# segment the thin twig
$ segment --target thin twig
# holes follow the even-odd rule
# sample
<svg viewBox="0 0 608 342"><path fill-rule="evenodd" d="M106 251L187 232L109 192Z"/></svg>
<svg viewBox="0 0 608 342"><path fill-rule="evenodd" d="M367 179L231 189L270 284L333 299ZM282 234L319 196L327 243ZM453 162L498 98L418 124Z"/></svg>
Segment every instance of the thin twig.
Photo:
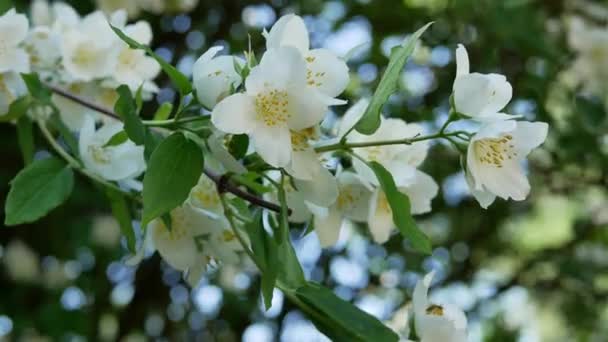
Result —
<svg viewBox="0 0 608 342"><path fill-rule="evenodd" d="M78 96L53 85L46 84L47 87L53 92L61 96L71 100L77 103L94 110L104 115L111 117L115 119L120 120L119 116L110 110L108 109L88 101Z"/></svg>
<svg viewBox="0 0 608 342"><path fill-rule="evenodd" d="M274 203L269 202L261 198L243 190L231 183L229 179L216 174L208 169L203 169L206 176L216 183L219 192L229 192L253 204L276 212L280 212L281 208L280 206ZM289 209L289 214L291 214L291 209Z"/></svg>

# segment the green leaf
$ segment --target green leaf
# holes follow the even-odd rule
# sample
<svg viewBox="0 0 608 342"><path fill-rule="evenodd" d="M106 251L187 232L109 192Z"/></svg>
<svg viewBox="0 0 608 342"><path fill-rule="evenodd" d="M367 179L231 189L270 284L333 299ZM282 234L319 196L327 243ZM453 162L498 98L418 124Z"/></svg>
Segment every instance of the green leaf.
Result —
<svg viewBox="0 0 608 342"><path fill-rule="evenodd" d="M277 276L277 267L279 263L277 247L276 243L272 237L267 234L262 225L262 212L258 211L252 221L246 225L246 230L249 237L254 255L261 272L261 289L266 309L270 308Z"/></svg>
<svg viewBox="0 0 608 342"><path fill-rule="evenodd" d="M35 161L16 175L16 176L11 182L11 188L8 195L5 207L5 224L8 226L32 222L42 217L65 201L69 196L73 187L73 171L64 162L59 159L53 157Z"/></svg>
<svg viewBox="0 0 608 342"><path fill-rule="evenodd" d="M32 96L32 97L41 102L46 104L51 102L51 98L52 92L39 80L38 75L34 73L28 74L21 74L23 80L27 87L29 92Z"/></svg>
<svg viewBox="0 0 608 342"><path fill-rule="evenodd" d="M175 208L183 203L187 198L191 189L197 184L199 178L203 171L204 160L202 151L196 143L188 139L182 133L174 133L159 144L151 155L143 182L143 225Z"/></svg>
<svg viewBox="0 0 608 342"><path fill-rule="evenodd" d="M119 95L119 97L114 106L114 111L122 117L124 122L124 129L131 140L137 145L143 145L145 138L145 127L139 116L137 114L137 105L135 100L132 95L131 90L125 85L121 85L116 90Z"/></svg>
<svg viewBox="0 0 608 342"><path fill-rule="evenodd" d="M132 253L136 253L136 243L135 234L133 229L131 215L127 201L124 197L123 194L116 190L109 187L105 187L105 193L110 203L113 216L117 219L122 233L127 238L127 247Z"/></svg>
<svg viewBox="0 0 608 342"><path fill-rule="evenodd" d="M54 113L51 117L49 121L50 126L59 132L62 138L69 148L74 155L79 155L79 146L78 141L75 136L73 132L69 129L61 119L58 113Z"/></svg>
<svg viewBox="0 0 608 342"><path fill-rule="evenodd" d="M412 35L398 47L393 48L388 65L375 91L368 107L363 115L355 126L356 130L363 134L370 135L374 133L380 125L381 110L383 106L387 101L390 95L398 89L398 83L402 70L406 63L408 58L413 52L417 42L420 37L432 23L432 21L421 28Z"/></svg>
<svg viewBox="0 0 608 342"><path fill-rule="evenodd" d="M166 103L161 104L155 113L153 119L155 121L165 120L168 119L173 109L173 104L169 102L164 102Z"/></svg>
<svg viewBox="0 0 608 342"><path fill-rule="evenodd" d="M143 94L143 84L139 86L135 94L135 98L136 110L136 114L139 116L141 112L142 106L143 108L143 97L142 92Z"/></svg>
<svg viewBox="0 0 608 342"><path fill-rule="evenodd" d="M9 122L18 119L24 115L30 107L31 103L31 97L26 95L17 99L11 103L9 107L8 112L3 115L0 115L0 122Z"/></svg>
<svg viewBox="0 0 608 342"><path fill-rule="evenodd" d="M249 139L248 135L244 134L237 135L233 135L230 141L228 148L230 153L237 159L242 159L246 155L249 145Z"/></svg>
<svg viewBox="0 0 608 342"><path fill-rule="evenodd" d="M116 146L122 144L128 140L128 136L126 131L122 130L112 136L103 146L103 147Z"/></svg>
<svg viewBox="0 0 608 342"><path fill-rule="evenodd" d="M411 244L414 249L423 253L430 254L432 250L432 246L430 241L426 235L418 228L416 223L411 214L411 206L408 196L399 191L390 172L383 167L380 163L373 161L367 164L374 172L386 196L392 212L394 222L404 237L410 240Z"/></svg>
<svg viewBox="0 0 608 342"><path fill-rule="evenodd" d="M144 151L144 155L146 162L148 162L153 152L160 143L162 142L163 138L159 133L146 129L145 134Z"/></svg>
<svg viewBox="0 0 608 342"><path fill-rule="evenodd" d="M336 341L399 341L399 336L373 316L363 311L352 304L343 300L337 296L330 290L316 283L307 283L306 285L297 289L296 294L297 298L308 305L316 311L321 313L328 319L324 320L317 317L311 316L316 326L326 335Z"/></svg>
<svg viewBox="0 0 608 342"><path fill-rule="evenodd" d="M33 124L30 118L26 116L21 116L17 122L17 130L19 145L21 150L25 165L29 165L33 161L33 157L35 152L34 138L33 133Z"/></svg>
<svg viewBox="0 0 608 342"><path fill-rule="evenodd" d="M176 87L182 96L189 94L192 90L192 86L188 78L174 67L152 51L150 47L140 43L129 37L118 28L111 25L111 27L116 34L132 49L139 49L144 51L158 62L163 70L169 77Z"/></svg>
<svg viewBox="0 0 608 342"><path fill-rule="evenodd" d="M281 264L279 271L279 279L281 279L285 285L293 289L297 288L304 284L306 280L300 264L290 240L288 217L288 209L284 187L282 187L284 174L281 179L281 186L278 187L279 201L280 201L281 209L279 216L279 228L274 230L277 243L278 256L277 260L279 260Z"/></svg>

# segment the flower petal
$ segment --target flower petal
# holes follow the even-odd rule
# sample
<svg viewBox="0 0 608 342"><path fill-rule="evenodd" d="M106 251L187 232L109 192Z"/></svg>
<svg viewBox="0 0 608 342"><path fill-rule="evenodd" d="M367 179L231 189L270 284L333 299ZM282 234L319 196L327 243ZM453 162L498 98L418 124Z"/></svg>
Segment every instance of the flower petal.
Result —
<svg viewBox="0 0 608 342"><path fill-rule="evenodd" d="M468 54L466 49L462 44L458 44L458 46L456 50L456 77L469 74L470 73L469 60Z"/></svg>
<svg viewBox="0 0 608 342"><path fill-rule="evenodd" d="M305 57L308 69L307 74L307 81L309 85L317 89L329 97L336 97L342 93L348 84L349 80L349 75L348 68L345 62L326 49L316 49L310 51Z"/></svg>
<svg viewBox="0 0 608 342"><path fill-rule="evenodd" d="M371 234L375 242L379 244L385 243L389 238L394 227L394 224L391 211L385 195L381 190L377 189L370 198L370 207L368 223Z"/></svg>
<svg viewBox="0 0 608 342"><path fill-rule="evenodd" d="M327 210L326 214L322 216L315 214L314 219L314 226L321 245L324 249L325 248L332 246L337 242L339 238L341 225L342 221L342 215L339 211L332 207Z"/></svg>
<svg viewBox="0 0 608 342"><path fill-rule="evenodd" d="M316 90L309 88L291 88L289 91L288 107L287 109L290 114L288 118L288 126L293 130L301 130L317 124L322 121L327 111L327 105L323 100L322 96Z"/></svg>
<svg viewBox="0 0 608 342"><path fill-rule="evenodd" d="M523 157L529 154L531 150L541 145L546 139L548 132L548 124L543 122L517 122L517 127L512 133L515 146L520 157Z"/></svg>
<svg viewBox="0 0 608 342"><path fill-rule="evenodd" d="M266 40L267 49L277 48L283 46L291 46L297 48L302 53L308 52L309 46L309 41L308 32L302 18L293 14L288 14L280 18L273 26L269 32L265 32L263 33Z"/></svg>
<svg viewBox="0 0 608 342"><path fill-rule="evenodd" d="M23 14L18 14L13 7L0 17L0 33L2 36L3 48L8 48L15 47L26 38L29 28L29 23L27 17Z"/></svg>
<svg viewBox="0 0 608 342"><path fill-rule="evenodd" d="M224 99L216 105L211 114L211 121L218 129L226 133L237 134L249 133L252 129L255 123L255 100L246 94L238 93L239 94L234 94Z"/></svg>
<svg viewBox="0 0 608 342"><path fill-rule="evenodd" d="M456 77L454 84L454 102L457 111L465 115L475 118L485 115L496 113L503 109L508 103L512 96L512 87L503 75L493 74L484 74L474 73Z"/></svg>
<svg viewBox="0 0 608 342"><path fill-rule="evenodd" d="M326 169L319 165L313 179L309 180L304 180L294 179L294 183L299 191L301 193L305 200L319 206L328 207L333 204L338 196L338 186L335 177Z"/></svg>
<svg viewBox="0 0 608 342"><path fill-rule="evenodd" d="M495 200L496 196L488 191L484 189L480 190L476 189L473 178L469 172L465 172L465 178L471 193L483 209L487 209Z"/></svg>
<svg viewBox="0 0 608 342"><path fill-rule="evenodd" d="M297 90L306 87L306 64L302 56L297 49L290 47L280 47L267 50L261 59L260 64L253 68L250 73L245 82L246 92L251 95L256 95L271 89L286 90L291 87Z"/></svg>
<svg viewBox="0 0 608 342"><path fill-rule="evenodd" d="M286 126L277 125L273 126L268 126L264 124L256 124L254 130L251 134L252 143L257 153L269 164L276 167L286 167L290 161L292 153L290 131Z"/></svg>
<svg viewBox="0 0 608 342"><path fill-rule="evenodd" d="M403 192L406 193L409 198L411 206L411 214L423 214L431 211L431 200L437 195L439 187L438 186L434 179L422 171L416 170L415 179L413 183L407 187L403 188Z"/></svg>

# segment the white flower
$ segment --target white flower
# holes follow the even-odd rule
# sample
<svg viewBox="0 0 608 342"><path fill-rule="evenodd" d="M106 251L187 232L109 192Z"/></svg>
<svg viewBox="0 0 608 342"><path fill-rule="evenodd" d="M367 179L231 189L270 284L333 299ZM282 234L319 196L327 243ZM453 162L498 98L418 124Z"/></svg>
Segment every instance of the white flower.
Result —
<svg viewBox="0 0 608 342"><path fill-rule="evenodd" d="M189 203L194 207L202 210L211 216L217 217L222 216L224 212L219 193L218 194L216 185L214 181L204 174L202 174L199 179L198 183L192 188L187 201Z"/></svg>
<svg viewBox="0 0 608 342"><path fill-rule="evenodd" d="M54 77L58 70L61 59L60 40L60 35L56 32L45 26L32 28L23 44L29 55L31 67L37 71L42 79Z"/></svg>
<svg viewBox="0 0 608 342"><path fill-rule="evenodd" d="M116 43L117 37L110 27L107 19L102 12L98 11L85 16L76 26L69 29L62 36L61 47L64 67L69 74L74 80L87 81L105 77L112 75L116 65L119 51L116 47Z"/></svg>
<svg viewBox="0 0 608 342"><path fill-rule="evenodd" d="M410 204L410 213L414 215L426 213L431 210L431 201L437 194L439 189L437 183L430 176L423 172L418 170L414 170L414 176L408 179L408 182L398 186L398 190L409 198ZM395 226L393 219L392 211L385 194L380 187L375 189L369 203L368 225L374 241L381 244L388 240Z"/></svg>
<svg viewBox="0 0 608 342"><path fill-rule="evenodd" d="M157 86L151 81L157 76L160 71L160 66L152 57L148 57L143 50L131 49L127 44L120 40L116 40L117 50L119 51L115 68L112 75L117 85L126 84L132 91L136 91L140 86L143 86L142 90L147 93L152 93L158 91ZM126 35L140 43L148 46L152 40L152 30L149 24L144 21L140 21L134 24L125 26L122 30Z"/></svg>
<svg viewBox="0 0 608 342"><path fill-rule="evenodd" d="M326 49L309 49L309 38L307 29L301 17L292 14L288 14L280 18L273 26L269 32L264 31L263 35L266 37L267 49L271 49L286 46L290 46L299 50L307 63L307 72L306 76L308 85L319 90L324 94L331 98L336 97L342 93L348 84L349 80L348 68L345 62Z"/></svg>
<svg viewBox="0 0 608 342"><path fill-rule="evenodd" d="M193 68L193 83L196 90L198 99L206 108L213 109L217 103L230 94L230 91L236 89L242 83L241 76L235 71L235 63L244 66L245 62L242 58L231 56L220 56L216 57L216 54L223 49L222 45L209 48L196 62Z"/></svg>
<svg viewBox="0 0 608 342"><path fill-rule="evenodd" d="M346 218L358 222L366 222L368 214L370 197L372 193L361 181L359 177L354 172L341 172L337 175L338 185L338 195L333 204L328 207L324 207L308 203L308 208L314 215L314 226L320 242L323 247L328 247L334 245L338 240L342 221Z"/></svg>
<svg viewBox="0 0 608 342"><path fill-rule="evenodd" d="M467 52L463 45L459 45L456 51L457 72L453 87L453 98L456 111L479 121L490 121L498 119L505 119L514 117L499 112L508 104L512 96L512 88L504 75L490 73L492 74L469 73L469 60Z"/></svg>
<svg viewBox="0 0 608 342"><path fill-rule="evenodd" d="M187 203L171 211L171 229L167 228L161 219L156 219L150 223L151 239L156 249L166 262L175 269L192 273L188 275L189 280L196 281L211 262L237 263L239 259L239 253L242 248L237 238L229 227L227 220L223 217L216 219L210 217L203 212L194 208ZM192 274L197 275L192 278Z"/></svg>
<svg viewBox="0 0 608 342"><path fill-rule="evenodd" d="M530 185L522 167L521 163L532 150L542 144L546 138L548 131L548 124L541 122L523 122L510 120L487 123L473 136L469 144L467 154L467 179L474 195L482 207L487 208L494 200L496 196L506 199L512 198L517 201L525 200L530 190Z"/></svg>
<svg viewBox="0 0 608 342"><path fill-rule="evenodd" d="M7 114L11 104L20 97L26 95L28 92L25 84L22 79L20 75L14 72L10 72L6 73L0 73L0 116Z"/></svg>
<svg viewBox="0 0 608 342"><path fill-rule="evenodd" d="M9 9L4 15L0 16L0 73L9 71L18 72L29 72L29 57L24 49L18 47L25 39L27 35L29 27L29 23L26 16L22 14L17 14L14 9Z"/></svg>
<svg viewBox="0 0 608 342"><path fill-rule="evenodd" d="M428 290L435 272L431 272L416 284L413 295L414 316L416 332L421 342L466 342L467 338L467 320L463 311L452 305L438 305L430 303L428 299Z"/></svg>
<svg viewBox="0 0 608 342"><path fill-rule="evenodd" d="M293 211L289 217L289 222L302 223L306 222L312 217L311 207L321 207L325 208L331 206L335 201L338 195L337 183L335 177L326 169L320 166L313 180L307 180L293 179L293 185L286 177L282 185L285 192L287 205ZM280 183L281 177L280 172L276 171L270 171L267 176ZM269 193L264 195L269 200L277 201L277 197L276 193Z"/></svg>
<svg viewBox="0 0 608 342"><path fill-rule="evenodd" d="M421 141L408 145L404 144L386 145L357 148L354 152L365 161L374 161L383 165L391 174L399 191L407 195L410 201L410 213L414 215L429 212L431 208L431 200L438 194L438 185L430 176L417 169L426 158L429 146L427 141ZM352 158L353 167L363 181L376 187L370 199L367 219L370 231L375 242L380 243L386 242L395 226L392 216L392 211L384 193L379 186L379 182L374 172L367 164L357 158ZM373 135L364 135L354 131L347 136L347 141L355 143L412 138L422 134L422 127L417 124L409 124L400 119L386 118L382 117L380 127ZM369 103L365 100L361 100L348 110L340 125L338 136L342 137L359 119L364 113Z"/></svg>
<svg viewBox="0 0 608 342"><path fill-rule="evenodd" d="M105 146L108 141L117 133L123 129L123 124L119 122L106 123L99 130L95 130L95 123L93 117L86 117L83 125L80 131L79 144L79 152L82 160L86 168L104 178L108 180L117 181L132 179L138 176L144 171L146 166L143 151L143 146L136 146L132 141L128 140L121 144L113 146Z"/></svg>
<svg viewBox="0 0 608 342"><path fill-rule="evenodd" d="M290 47L284 47L270 50L265 53L259 65L253 68L245 83L246 92L232 95L224 99L214 107L212 114L212 122L221 131L234 134L248 134L257 153L269 164L276 167L284 167L290 162L292 153L291 138L291 130L298 131L314 125L321 121L327 109L328 102L324 100L316 90L307 87L306 80L306 65L298 51Z"/></svg>

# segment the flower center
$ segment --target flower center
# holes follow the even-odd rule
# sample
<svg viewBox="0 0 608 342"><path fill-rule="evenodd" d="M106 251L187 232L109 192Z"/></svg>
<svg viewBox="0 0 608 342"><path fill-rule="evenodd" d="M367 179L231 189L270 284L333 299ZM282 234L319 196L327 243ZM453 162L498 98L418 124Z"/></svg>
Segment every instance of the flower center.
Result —
<svg viewBox="0 0 608 342"><path fill-rule="evenodd" d="M306 150L309 146L308 141L316 136L316 132L314 128L315 127L311 127L306 129L298 131L291 131L291 136L292 150L298 152L302 152Z"/></svg>
<svg viewBox="0 0 608 342"><path fill-rule="evenodd" d="M218 207L220 203L220 199L218 194L215 188L215 184L209 179L205 179L194 188L192 194L195 199L200 203L202 207L208 209L212 209Z"/></svg>
<svg viewBox="0 0 608 342"><path fill-rule="evenodd" d="M506 160L510 160L517 156L517 152L514 151L514 146L512 142L513 137L510 135L506 135L499 138L492 138L480 140L474 143L474 152L478 160L483 164L492 165L501 168Z"/></svg>
<svg viewBox="0 0 608 342"><path fill-rule="evenodd" d="M134 50L127 48L122 51L119 56L119 63L124 69L133 70L137 65L137 54L136 50Z"/></svg>
<svg viewBox="0 0 608 342"><path fill-rule="evenodd" d="M288 95L286 91L281 91L274 89L267 92L256 94L255 107L257 115L257 119L263 121L268 126L274 126L285 123L290 116L288 109L289 100L288 99Z"/></svg>
<svg viewBox="0 0 608 342"><path fill-rule="evenodd" d="M71 59L74 64L81 66L87 66L93 64L97 56L96 51L84 45L81 45L77 47L75 52Z"/></svg>
<svg viewBox="0 0 608 342"><path fill-rule="evenodd" d="M162 219L159 218L156 220L160 220L161 229L161 233L164 239L167 239L171 241L175 241L179 240L183 238L187 235L188 231L187 218L186 220L185 214L181 208L179 208L171 212L171 230L167 227Z"/></svg>
<svg viewBox="0 0 608 342"><path fill-rule="evenodd" d="M103 147L90 145L88 149L94 161L100 164L106 164L110 163L110 157L106 150Z"/></svg>
<svg viewBox="0 0 608 342"><path fill-rule="evenodd" d="M443 316L444 312L443 307L439 305L431 304L426 310L426 314L431 315L439 316Z"/></svg>

